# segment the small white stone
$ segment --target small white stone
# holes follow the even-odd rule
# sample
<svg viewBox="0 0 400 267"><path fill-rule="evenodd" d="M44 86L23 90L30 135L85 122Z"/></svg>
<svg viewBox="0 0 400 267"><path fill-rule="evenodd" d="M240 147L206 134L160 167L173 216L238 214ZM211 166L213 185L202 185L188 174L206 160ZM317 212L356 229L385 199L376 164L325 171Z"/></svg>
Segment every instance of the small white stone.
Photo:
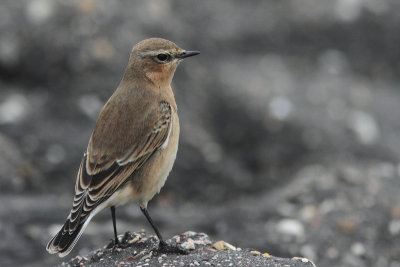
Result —
<svg viewBox="0 0 400 267"><path fill-rule="evenodd" d="M286 235L295 236L296 238L300 238L304 237L305 232L304 227L301 222L298 221L294 219L282 219L276 226L276 230L280 233Z"/></svg>
<svg viewBox="0 0 400 267"><path fill-rule="evenodd" d="M390 222L388 227L389 229L390 234L394 236L399 234L400 232L400 220L396 219L398 220L393 220Z"/></svg>
<svg viewBox="0 0 400 267"><path fill-rule="evenodd" d="M33 1L28 1L28 5L26 7L26 13L28 17L32 22L37 23L42 23L48 20L54 13L54 2L50 0L31 0Z"/></svg>
<svg viewBox="0 0 400 267"><path fill-rule="evenodd" d="M186 231L184 234L188 237L192 237L196 235L197 235L197 233L193 231Z"/></svg>
<svg viewBox="0 0 400 267"><path fill-rule="evenodd" d="M356 242L352 244L351 249L352 253L357 256L361 256L365 255L366 251L366 250L363 244L359 242Z"/></svg>
<svg viewBox="0 0 400 267"><path fill-rule="evenodd" d="M302 263L306 263L310 261L306 258L300 257L294 257L291 259L296 260L298 260L304 262Z"/></svg>
<svg viewBox="0 0 400 267"><path fill-rule="evenodd" d="M1 103L0 104L0 123L10 123L17 122L23 119L27 113L27 111L29 103L25 96L21 94L14 94L9 96Z"/></svg>
<svg viewBox="0 0 400 267"><path fill-rule="evenodd" d="M189 250L193 250L195 249L195 245L193 240L190 237L187 241L182 243L181 245L184 249Z"/></svg>
<svg viewBox="0 0 400 267"><path fill-rule="evenodd" d="M282 97L274 97L269 104L269 111L272 117L279 120L283 120L287 119L293 108L293 106L291 102L286 98Z"/></svg>
<svg viewBox="0 0 400 267"><path fill-rule="evenodd" d="M376 142L380 135L380 130L375 118L371 115L362 111L356 110L351 113L349 117L348 124L350 129L353 130L361 144L368 145Z"/></svg>
<svg viewBox="0 0 400 267"><path fill-rule="evenodd" d="M360 0L337 0L336 3L335 9L337 17L341 20L345 22L350 22L354 21L360 16L364 1Z"/></svg>

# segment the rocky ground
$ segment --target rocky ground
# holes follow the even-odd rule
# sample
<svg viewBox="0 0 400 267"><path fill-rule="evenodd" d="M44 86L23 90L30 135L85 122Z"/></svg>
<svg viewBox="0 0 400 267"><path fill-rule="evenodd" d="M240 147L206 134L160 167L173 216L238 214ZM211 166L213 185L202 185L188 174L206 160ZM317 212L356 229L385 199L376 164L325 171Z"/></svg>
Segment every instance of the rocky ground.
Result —
<svg viewBox="0 0 400 267"><path fill-rule="evenodd" d="M363 1L346 0L216 1L97 1L7 0L0 3L0 200L0 266L52 266L67 260L46 253L45 245L67 217L71 205L75 175L99 111L118 84L126 64L131 47L142 39L157 36L172 40L185 49L200 50L202 54L180 64L173 85L179 108L181 127L181 138L176 164L163 190L149 205L149 212L166 238L190 230L208 233L212 240L222 240L243 248L250 248L283 258L306 257L319 266L400 266L400 93L399 89L400 65L400 29L400 6L397 0ZM85 255L108 242L113 235L109 210L96 215L70 256ZM117 209L118 232L151 230L137 206L133 203Z"/></svg>
<svg viewBox="0 0 400 267"><path fill-rule="evenodd" d="M191 232L187 232L173 237L166 242L172 246L177 246L182 250L183 254L165 254L157 251L158 245L158 240L154 235L146 236L145 232L137 233L126 232L123 236L120 237L119 245L116 247L113 242L104 247L93 252L86 256L78 256L66 263L62 263L61 266L91 266L95 267L122 266L201 266L244 266L289 267L316 267L313 263L305 258L298 258L286 259L274 257L268 254L253 250L237 248L230 244L223 241L213 243L206 234Z"/></svg>

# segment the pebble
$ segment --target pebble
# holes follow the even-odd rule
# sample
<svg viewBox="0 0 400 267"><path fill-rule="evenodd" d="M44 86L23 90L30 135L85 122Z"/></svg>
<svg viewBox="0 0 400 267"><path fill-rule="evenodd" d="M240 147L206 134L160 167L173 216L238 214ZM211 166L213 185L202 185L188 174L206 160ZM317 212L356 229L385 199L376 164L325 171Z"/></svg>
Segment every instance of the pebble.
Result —
<svg viewBox="0 0 400 267"><path fill-rule="evenodd" d="M153 253L152 250L150 253L144 256L140 259L142 261L151 257Z"/></svg>
<svg viewBox="0 0 400 267"><path fill-rule="evenodd" d="M284 97L274 97L269 104L269 112L272 117L278 120L286 120L292 111L293 107L293 105L290 100Z"/></svg>
<svg viewBox="0 0 400 267"><path fill-rule="evenodd" d="M150 236L145 244L145 249L140 245L135 244L129 248L129 255L136 255L131 257L127 257L123 256L123 259L116 259L111 265L124 266L130 266L145 267L157 265L158 266L239 266L248 266L251 261L259 262L264 261L272 256L268 253L263 253L257 250L247 251L241 253L235 252L225 252L212 249L210 246L203 246L199 247L198 251L190 253L188 258L184 255L175 255L159 254L153 255L153 251L149 251L154 245L154 238ZM220 246L221 250L235 250L237 248L222 240L213 245ZM181 238L193 244L202 239L201 235L192 235L192 238L185 236ZM86 261L89 259L79 256L74 260L76 266L87 262L82 262L82 258ZM122 243L127 243L135 236L127 234ZM105 260L109 260L109 256L110 250L107 249L103 254L108 255ZM138 246L141 248L136 251L132 247ZM97 254L101 254L101 250L97 250ZM257 256L253 258L251 255ZM124 259L128 260L127 263Z"/></svg>
<svg viewBox="0 0 400 267"><path fill-rule="evenodd" d="M348 124L349 128L354 131L358 140L361 144L368 145L374 144L378 139L380 135L380 130L378 125L375 119L372 115L358 110L356 110L351 113L349 117Z"/></svg>
<svg viewBox="0 0 400 267"><path fill-rule="evenodd" d="M181 244L182 248L186 249L187 250L193 250L195 249L195 245L193 241L193 239L189 238L189 239Z"/></svg>
<svg viewBox="0 0 400 267"><path fill-rule="evenodd" d="M313 262L306 258L300 257L294 257L293 259L299 260L303 263L311 263L313 267L317 267L316 266Z"/></svg>
<svg viewBox="0 0 400 267"><path fill-rule="evenodd" d="M300 238L304 237L305 233L304 227L300 221L293 219L283 219L277 223L276 228L277 232L278 232L285 235L295 236L296 238Z"/></svg>
<svg viewBox="0 0 400 267"><path fill-rule="evenodd" d="M188 231L183 234L188 237L192 237L197 235L197 233L193 231Z"/></svg>
<svg viewBox="0 0 400 267"><path fill-rule="evenodd" d="M218 250L237 250L235 249L237 248L232 245L226 242L221 240L222 241L219 241L213 244L213 247Z"/></svg>
<svg viewBox="0 0 400 267"><path fill-rule="evenodd" d="M359 256L364 256L366 252L366 250L363 244L359 242L356 242L351 245L351 252L355 255L361 257Z"/></svg>
<svg viewBox="0 0 400 267"><path fill-rule="evenodd" d="M28 100L24 95L15 93L11 95L2 100L0 104L0 124L3 123L15 123L20 121L26 117L27 114L28 116L29 102Z"/></svg>
<svg viewBox="0 0 400 267"><path fill-rule="evenodd" d="M396 220L394 220L390 221L388 228L391 235L394 236L398 235L400 232L400 220L398 219Z"/></svg>
<svg viewBox="0 0 400 267"><path fill-rule="evenodd" d="M37 24L42 23L43 23L49 19L55 12L54 3L56 2L49 0L34 0L32 1L28 1L28 3L26 6L26 12L28 19L32 22Z"/></svg>

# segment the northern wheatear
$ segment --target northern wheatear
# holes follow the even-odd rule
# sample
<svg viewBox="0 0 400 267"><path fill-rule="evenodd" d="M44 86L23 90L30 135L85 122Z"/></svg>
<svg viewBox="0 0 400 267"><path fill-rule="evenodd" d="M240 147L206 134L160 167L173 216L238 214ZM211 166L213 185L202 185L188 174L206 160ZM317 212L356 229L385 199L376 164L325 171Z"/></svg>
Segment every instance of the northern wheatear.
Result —
<svg viewBox="0 0 400 267"><path fill-rule="evenodd" d="M47 251L52 254L57 253L61 257L68 255L92 218L103 209L110 207L113 221L115 244L118 244L115 216L115 207L133 200L137 201L141 210L151 225L160 240L160 251L175 251L166 244L147 211L147 204L163 186L176 158L179 135L179 122L176 104L171 86L171 82L175 71L182 59L199 54L199 51L185 51L172 42L159 38L152 38L143 41L134 46L130 56L129 62L119 86L102 109L96 123L86 151L81 162L75 185L75 192L72 209L63 227L50 241L47 246Z"/></svg>

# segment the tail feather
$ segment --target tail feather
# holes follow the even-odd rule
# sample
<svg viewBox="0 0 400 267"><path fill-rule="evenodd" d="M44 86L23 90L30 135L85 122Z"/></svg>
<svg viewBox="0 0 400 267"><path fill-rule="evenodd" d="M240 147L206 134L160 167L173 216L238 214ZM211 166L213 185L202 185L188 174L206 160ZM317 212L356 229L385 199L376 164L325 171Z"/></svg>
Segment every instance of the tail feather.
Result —
<svg viewBox="0 0 400 267"><path fill-rule="evenodd" d="M46 249L51 254L57 254L61 257L68 255L75 245L93 216L102 210L115 204L115 199L118 195L117 191L127 180L132 173L126 171L131 164L123 165L127 167L122 168L116 163L104 170L95 174L88 174L86 167L87 154L85 154L82 160L75 186L75 194L72 208L69 216L61 229L48 243ZM119 182L114 182L117 177Z"/></svg>
<svg viewBox="0 0 400 267"><path fill-rule="evenodd" d="M71 222L69 218L67 220L64 225L60 230L48 243L46 249L51 254L59 253L57 254L61 257L68 255L75 245L84 231L92 216L89 216L84 222L80 222L74 231L69 231Z"/></svg>
<svg viewBox="0 0 400 267"><path fill-rule="evenodd" d="M82 216L72 218L74 214L73 209L71 212L65 223L58 233L50 240L46 247L47 251L51 254L57 253L61 257L68 255L75 245L91 220L96 214L105 208L110 206L109 203L113 201L118 194L114 194L107 199L103 199L99 200L96 204L92 206L92 209L88 211ZM81 214L83 207L81 206L76 212Z"/></svg>

